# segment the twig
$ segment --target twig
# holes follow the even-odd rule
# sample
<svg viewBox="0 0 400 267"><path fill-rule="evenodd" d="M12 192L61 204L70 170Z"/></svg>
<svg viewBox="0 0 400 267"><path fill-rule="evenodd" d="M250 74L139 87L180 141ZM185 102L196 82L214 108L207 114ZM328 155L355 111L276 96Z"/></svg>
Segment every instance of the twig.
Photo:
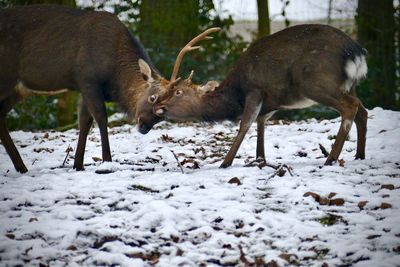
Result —
<svg viewBox="0 0 400 267"><path fill-rule="evenodd" d="M272 178L276 176L277 175L281 177L287 172L283 169L285 168L288 171L291 176L293 176L292 167L289 166L285 164L273 165L275 164L268 163L263 159L256 159L246 164L245 167L255 166L255 165L255 163L258 163L258 165L256 165L257 166L261 169L264 167L269 167L274 169L275 170L274 174L269 177L270 178Z"/></svg>
<svg viewBox="0 0 400 267"><path fill-rule="evenodd" d="M184 171L182 166L180 162L179 161L178 157L177 156L174 152L173 150L170 150L174 156L177 162L179 167L180 167L182 174L184 174Z"/></svg>
<svg viewBox="0 0 400 267"><path fill-rule="evenodd" d="M264 167L268 167L272 168L276 170L281 166L279 165L274 165L266 162L264 159L259 158L250 162L243 166L245 167L249 167L256 166L260 168L261 170ZM255 164L256 163L258 164Z"/></svg>
<svg viewBox="0 0 400 267"><path fill-rule="evenodd" d="M321 144L319 144L319 147L321 151L325 157L328 157L329 154L325 147Z"/></svg>
<svg viewBox="0 0 400 267"><path fill-rule="evenodd" d="M292 169L293 168L285 164L281 164L276 170L269 178L272 178L276 176L277 175L281 177L285 175L286 171L287 170L291 176L293 176ZM283 169L285 168L286 170Z"/></svg>
<svg viewBox="0 0 400 267"><path fill-rule="evenodd" d="M72 152L72 149L69 144L68 147L66 150L67 153L64 160L62 164L62 167L64 167L70 152L71 150Z"/></svg>

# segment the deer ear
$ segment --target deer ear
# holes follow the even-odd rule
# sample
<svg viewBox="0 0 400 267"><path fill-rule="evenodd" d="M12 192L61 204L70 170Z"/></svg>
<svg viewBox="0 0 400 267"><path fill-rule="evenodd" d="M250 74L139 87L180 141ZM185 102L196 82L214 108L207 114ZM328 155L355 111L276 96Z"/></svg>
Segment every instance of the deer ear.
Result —
<svg viewBox="0 0 400 267"><path fill-rule="evenodd" d="M208 82L204 85L198 87L199 92L202 93L210 92L215 90L219 85L220 84L216 81L210 81Z"/></svg>
<svg viewBox="0 0 400 267"><path fill-rule="evenodd" d="M150 82L153 80L152 76L152 72L150 67L143 59L139 59L138 62L141 74L142 73L143 80Z"/></svg>

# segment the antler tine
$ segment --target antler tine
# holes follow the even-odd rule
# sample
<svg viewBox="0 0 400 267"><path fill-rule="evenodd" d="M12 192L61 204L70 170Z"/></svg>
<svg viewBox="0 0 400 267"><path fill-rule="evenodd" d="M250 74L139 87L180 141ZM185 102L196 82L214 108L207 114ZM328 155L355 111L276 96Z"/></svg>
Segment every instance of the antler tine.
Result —
<svg viewBox="0 0 400 267"><path fill-rule="evenodd" d="M194 70L193 69L190 73L189 78L188 76L187 80L190 84L192 82L192 78L194 74Z"/></svg>
<svg viewBox="0 0 400 267"><path fill-rule="evenodd" d="M187 44L185 46L179 53L176 59L172 74L170 80L171 82L175 80L179 71L179 68L182 60L185 54L189 51L196 50L194 49L198 49L202 46L192 46L195 44L200 41L204 39L212 39L212 37L208 36L207 35L211 33L219 31L222 28L216 27L212 28L210 28L205 31L194 38Z"/></svg>

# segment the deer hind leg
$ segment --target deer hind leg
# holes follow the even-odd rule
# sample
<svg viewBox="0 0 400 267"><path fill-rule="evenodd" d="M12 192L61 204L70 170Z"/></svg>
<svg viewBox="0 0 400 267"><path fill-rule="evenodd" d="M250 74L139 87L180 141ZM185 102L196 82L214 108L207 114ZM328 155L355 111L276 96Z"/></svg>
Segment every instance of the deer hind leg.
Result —
<svg viewBox="0 0 400 267"><path fill-rule="evenodd" d="M74 166L73 168L79 171L84 169L84 156L87 137L93 122L93 118L87 108L87 106L83 99L81 99L79 106L78 119L79 117L79 137L76 151L75 155Z"/></svg>
<svg viewBox="0 0 400 267"><path fill-rule="evenodd" d="M265 161L265 154L264 139L265 127L265 123L267 116L259 116L257 119L257 142L256 155L256 159L259 161Z"/></svg>
<svg viewBox="0 0 400 267"><path fill-rule="evenodd" d="M7 114L21 98L18 94L14 93L13 94L4 99L0 101L0 139L4 146L13 163L16 170L21 173L24 173L28 171L19 153L12 140L6 125L6 116Z"/></svg>
<svg viewBox="0 0 400 267"><path fill-rule="evenodd" d="M265 149L264 145L265 135L264 136L265 130L265 121L272 117L275 112L276 111L271 112L257 118L257 142L256 157L257 161L264 162L265 162Z"/></svg>
<svg viewBox="0 0 400 267"><path fill-rule="evenodd" d="M356 125L357 131L357 150L356 154L355 159L365 159L366 134L367 130L367 125L368 113L360 100L357 112L354 120ZM355 85L353 85L353 86L350 93L353 97L357 98Z"/></svg>
<svg viewBox="0 0 400 267"><path fill-rule="evenodd" d="M364 106L363 106L361 102L359 102L359 104L357 112L355 118L355 122L357 129L357 150L356 154L355 159L365 159L366 134L367 130L367 125L368 113Z"/></svg>
<svg viewBox="0 0 400 267"><path fill-rule="evenodd" d="M244 110L240 124L239 132L235 140L223 162L220 166L220 168L226 168L232 165L233 160L245 136L252 124L256 119L260 111L262 104L261 97L257 95L248 95L246 99Z"/></svg>
<svg viewBox="0 0 400 267"><path fill-rule="evenodd" d="M339 105L335 108L340 112L342 119L341 125L337 135L331 151L324 165L330 165L337 160L342 150L345 141L351 128L353 122L356 116L360 102L358 98L348 95L343 95L339 100Z"/></svg>

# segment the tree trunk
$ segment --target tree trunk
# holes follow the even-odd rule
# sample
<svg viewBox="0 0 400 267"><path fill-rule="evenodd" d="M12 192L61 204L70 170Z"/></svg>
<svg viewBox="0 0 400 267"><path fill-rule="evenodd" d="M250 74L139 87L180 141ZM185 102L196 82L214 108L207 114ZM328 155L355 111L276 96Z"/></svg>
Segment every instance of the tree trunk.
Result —
<svg viewBox="0 0 400 267"><path fill-rule="evenodd" d="M367 81L372 88L375 102L374 106L379 106L390 109L400 109L399 100L395 98L399 95L398 81L396 81L396 57L398 61L398 55L396 55L395 40L395 36L399 34L399 30L395 22L395 11L392 0L383 0L379 1L373 0L358 0L358 5L356 21L358 26L358 40L362 46L368 50L368 56L369 72Z"/></svg>
<svg viewBox="0 0 400 267"><path fill-rule="evenodd" d="M257 0L258 20L258 30L257 39L266 36L270 34L270 22L269 15L268 0Z"/></svg>
<svg viewBox="0 0 400 267"><path fill-rule="evenodd" d="M192 38L193 34L197 33L200 18L199 17L199 0L170 0L166 1L152 0L141 1L140 10L140 20L138 32L139 32L141 40L146 47L152 44L153 38L165 38L168 46L175 47L180 47Z"/></svg>

